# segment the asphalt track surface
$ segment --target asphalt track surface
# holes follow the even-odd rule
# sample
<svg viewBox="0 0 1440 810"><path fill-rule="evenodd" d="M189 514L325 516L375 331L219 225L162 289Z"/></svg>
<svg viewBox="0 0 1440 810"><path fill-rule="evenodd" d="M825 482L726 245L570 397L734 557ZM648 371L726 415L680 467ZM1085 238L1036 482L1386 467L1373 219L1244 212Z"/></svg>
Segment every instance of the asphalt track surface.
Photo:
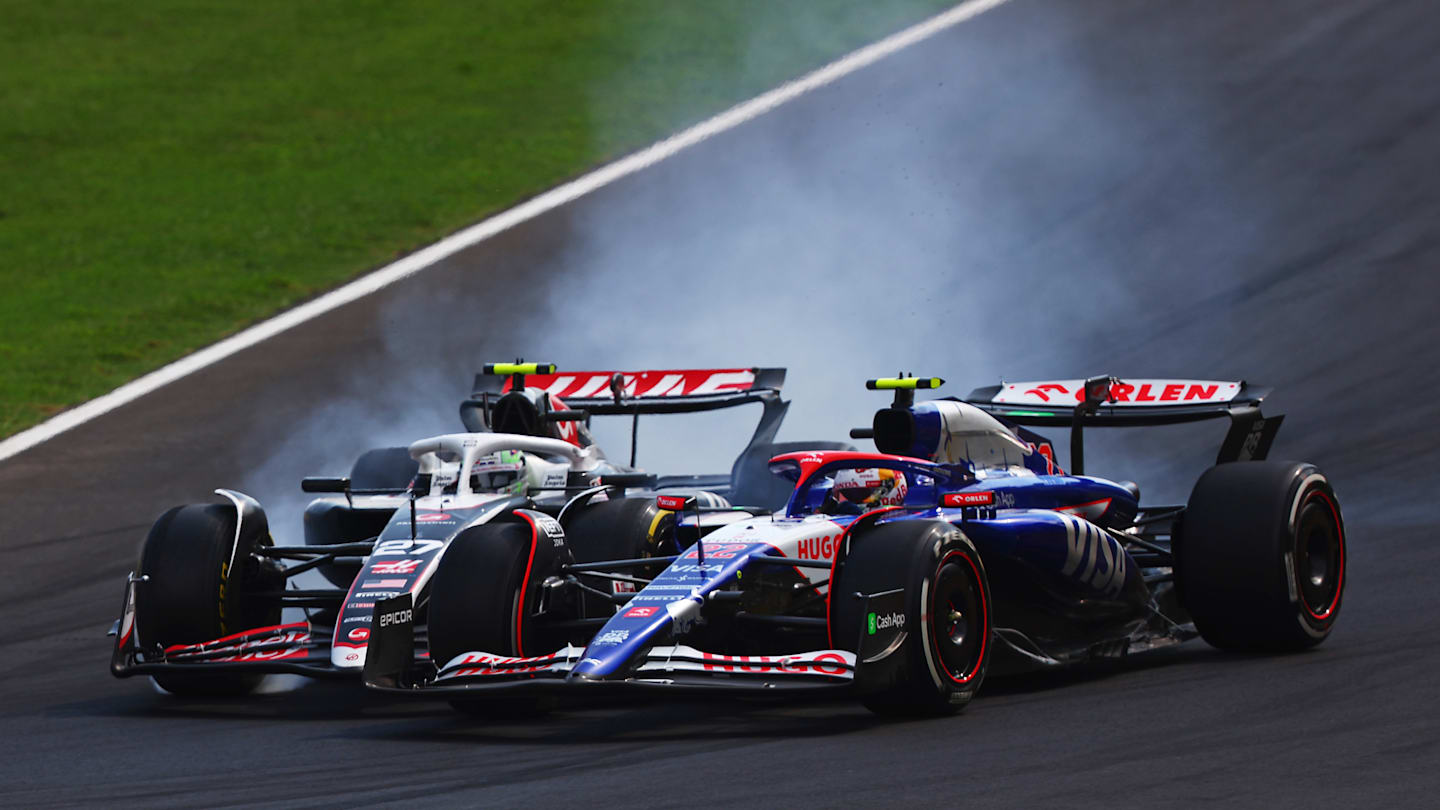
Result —
<svg viewBox="0 0 1440 810"><path fill-rule="evenodd" d="M0 805L400 805L424 795L469 804L772 805L1179 805L1432 806L1440 780L1440 696L1434 498L1440 323L1440 8L1428 0L1373 2L1091 2L1080 12L1040 0L1019 0L661 165L463 253L437 269L294 330L0 464ZM336 398L444 399L447 412L465 385L438 394L393 391L394 340L378 333L417 335L400 349L422 357L433 341L468 341L440 371L448 376L516 346L515 333L583 263L565 257L565 245L588 207L617 207L684 177L787 142L801 151L825 140L836 118L889 127L903 114L888 105L919 94L945 125L933 134L956 150L937 174L1013 181L1007 197L1037 242L1101 233L1117 259L1095 296L1048 302L1056 313L1087 308L1108 326L1043 325L1072 357L1174 373L1235 368L1281 386L1290 415L1276 453L1320 462L1337 484L1349 525L1351 572L1339 627L1319 650L1285 657L1234 657L1197 643L1117 665L989 682L960 718L887 724L848 704L639 703L576 708L535 723L478 725L439 706L377 697L345 684L314 684L244 702L177 700L108 675L105 630L118 611L121 584L145 528L170 503L205 499L210 487L252 478L264 448L295 439L290 426ZM1082 64L1100 101L1123 97L1128 142L1146 145L1115 174L1007 164L1017 139L1038 156L1063 151L1079 135L1044 112ZM1015 253L1018 292L1055 274L1093 272ZM437 330L426 300L473 301L481 315ZM671 233L663 211L655 212L654 240ZM1213 194L1215 174L1240 194ZM1245 249L1225 251L1244 232Z"/></svg>

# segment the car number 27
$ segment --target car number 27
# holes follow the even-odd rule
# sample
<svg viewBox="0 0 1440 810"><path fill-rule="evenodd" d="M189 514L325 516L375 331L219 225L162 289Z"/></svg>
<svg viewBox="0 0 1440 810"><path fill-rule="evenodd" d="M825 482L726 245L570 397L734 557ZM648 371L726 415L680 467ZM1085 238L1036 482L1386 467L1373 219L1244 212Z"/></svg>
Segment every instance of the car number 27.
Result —
<svg viewBox="0 0 1440 810"><path fill-rule="evenodd" d="M424 555L442 548L445 544L441 541L421 539L412 541L404 539L384 540L377 544L370 556Z"/></svg>

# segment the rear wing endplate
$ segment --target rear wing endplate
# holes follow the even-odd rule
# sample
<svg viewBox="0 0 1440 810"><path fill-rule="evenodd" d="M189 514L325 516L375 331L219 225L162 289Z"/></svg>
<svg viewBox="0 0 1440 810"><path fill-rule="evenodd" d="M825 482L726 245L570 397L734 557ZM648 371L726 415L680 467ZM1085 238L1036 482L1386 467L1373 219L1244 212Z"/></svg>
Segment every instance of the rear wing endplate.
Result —
<svg viewBox="0 0 1440 810"><path fill-rule="evenodd" d="M1072 427L1072 472L1082 473L1080 435L1084 426L1125 427L1169 425L1226 417L1232 421L1215 463L1266 459L1284 415L1262 416L1260 403L1272 390L1242 381L1095 378L1087 380L1064 380L1008 383L974 389L964 401L1015 425Z"/></svg>

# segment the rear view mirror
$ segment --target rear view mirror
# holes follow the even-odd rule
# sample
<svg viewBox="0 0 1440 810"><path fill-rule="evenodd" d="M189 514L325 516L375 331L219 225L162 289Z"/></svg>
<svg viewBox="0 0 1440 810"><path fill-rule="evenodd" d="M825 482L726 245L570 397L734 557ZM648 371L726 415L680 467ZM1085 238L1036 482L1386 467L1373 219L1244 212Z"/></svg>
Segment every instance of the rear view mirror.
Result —
<svg viewBox="0 0 1440 810"><path fill-rule="evenodd" d="M1103 376L1087 379L1084 384L1084 397L1082 405L1085 413L1094 413L1100 404L1108 401L1114 403L1113 386L1119 383L1119 379L1111 376Z"/></svg>
<svg viewBox="0 0 1440 810"><path fill-rule="evenodd" d="M549 411L544 414L542 418L548 422L572 422L587 421L589 417L589 412L584 410L576 409L564 410Z"/></svg>
<svg viewBox="0 0 1440 810"><path fill-rule="evenodd" d="M301 485L302 491L309 493L344 493L348 491L351 479L343 477L334 478L330 477L307 477L302 479Z"/></svg>

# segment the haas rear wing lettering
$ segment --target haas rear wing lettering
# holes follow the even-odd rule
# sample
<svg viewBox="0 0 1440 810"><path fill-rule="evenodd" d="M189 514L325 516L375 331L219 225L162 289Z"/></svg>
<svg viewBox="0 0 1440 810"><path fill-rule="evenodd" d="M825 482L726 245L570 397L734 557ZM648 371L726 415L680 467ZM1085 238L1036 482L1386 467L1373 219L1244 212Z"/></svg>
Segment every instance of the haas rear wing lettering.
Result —
<svg viewBox="0 0 1440 810"><path fill-rule="evenodd" d="M761 418L746 449L772 442L789 405L779 394L787 371L782 368L679 369L636 371L562 371L552 364L518 362L487 364L475 378L473 396L460 403L461 420L472 433L490 430L492 407L500 407L506 400L535 398L534 391L542 391L550 406L537 418L548 421L584 421L588 428L590 416L632 416L631 466L636 465L636 431L639 415L693 413L728 408L750 403L762 404Z"/></svg>
<svg viewBox="0 0 1440 810"><path fill-rule="evenodd" d="M1260 405L1270 388L1253 386L1244 381L1120 378L1104 376L1083 380L1073 379L1007 383L974 389L965 401L1015 425L1072 427L1072 472L1082 473L1083 453L1080 449L1082 427L1094 426L1123 427L1162 425L1229 417L1232 423L1216 462L1265 459L1284 416L1261 416Z"/></svg>
<svg viewBox="0 0 1440 810"><path fill-rule="evenodd" d="M695 412L777 399L785 377L785 368L729 368L725 369L686 369L631 371L592 371L537 373L524 374L522 385L528 388L540 388L564 401L568 406L603 415ZM483 373L476 376L473 396L496 395L511 391L515 384L515 377Z"/></svg>

